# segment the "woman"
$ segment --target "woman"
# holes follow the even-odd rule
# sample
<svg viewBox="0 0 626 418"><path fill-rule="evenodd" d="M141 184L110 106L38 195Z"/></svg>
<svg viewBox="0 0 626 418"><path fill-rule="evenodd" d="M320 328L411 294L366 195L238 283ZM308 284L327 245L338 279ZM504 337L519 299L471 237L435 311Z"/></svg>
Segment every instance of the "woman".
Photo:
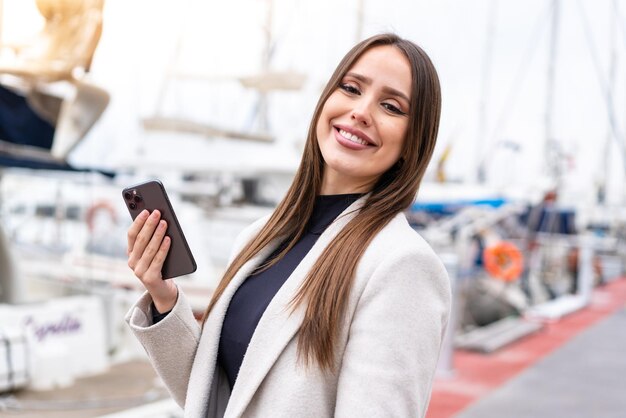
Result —
<svg viewBox="0 0 626 418"><path fill-rule="evenodd" d="M413 201L435 145L440 113L440 90L436 70L421 48L392 34L381 34L359 43L344 57L321 95L310 126L302 161L288 193L270 217L259 220L241 233L234 247L234 255L208 306L202 326L195 321L186 297L171 280L161 280L160 269L170 244L158 212L141 214L129 229L129 264L148 291L127 315L127 321L148 352L154 366L187 417L424 417L450 306L450 288L445 270L433 251L409 225L403 212Z"/></svg>

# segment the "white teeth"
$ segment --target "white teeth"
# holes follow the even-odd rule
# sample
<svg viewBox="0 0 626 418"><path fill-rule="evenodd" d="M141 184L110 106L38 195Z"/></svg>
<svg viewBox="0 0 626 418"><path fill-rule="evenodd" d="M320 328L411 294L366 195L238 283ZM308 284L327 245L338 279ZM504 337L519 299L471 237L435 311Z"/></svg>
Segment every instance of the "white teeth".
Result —
<svg viewBox="0 0 626 418"><path fill-rule="evenodd" d="M362 139L357 136L340 129L339 131L340 135L346 139L350 140L352 142L358 143L364 145L368 145L368 142Z"/></svg>

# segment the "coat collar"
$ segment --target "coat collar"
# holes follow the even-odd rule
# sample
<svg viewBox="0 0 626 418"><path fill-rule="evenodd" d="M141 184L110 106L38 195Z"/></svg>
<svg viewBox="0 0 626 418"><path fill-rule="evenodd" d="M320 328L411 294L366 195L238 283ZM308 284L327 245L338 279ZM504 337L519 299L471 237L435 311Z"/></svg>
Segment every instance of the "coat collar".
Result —
<svg viewBox="0 0 626 418"><path fill-rule="evenodd" d="M268 306L259 322L248 347L229 401L225 416L238 417L244 412L262 381L287 345L298 331L305 311L301 308L291 312L289 305L310 269L326 247L354 216L363 205L369 195L365 195L347 207L322 234L277 293ZM192 371L190 382L205 381L208 387L189 386L186 405L190 408L194 401L205 398L214 376L216 362L222 324L231 299L237 289L259 264L267 258L279 245L279 240L274 240L240 269L215 305L205 324ZM198 415L191 413L187 416L202 416L201 410L197 410Z"/></svg>

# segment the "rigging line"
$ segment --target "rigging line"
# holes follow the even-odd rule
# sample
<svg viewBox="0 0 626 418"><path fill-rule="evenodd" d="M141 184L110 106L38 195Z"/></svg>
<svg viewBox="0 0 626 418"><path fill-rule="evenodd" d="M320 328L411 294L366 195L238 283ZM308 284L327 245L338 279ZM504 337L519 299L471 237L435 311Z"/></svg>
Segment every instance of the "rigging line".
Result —
<svg viewBox="0 0 626 418"><path fill-rule="evenodd" d="M287 18L283 18L286 23L278 19L274 19L283 25L276 23L274 25L272 39L273 37L273 43L270 52L270 58L274 58L275 51L276 47L297 35L293 35L294 31L295 22L297 22L301 16L300 10L302 5L301 6L301 0L295 2L291 1L286 3L289 6L279 5L278 8L283 7L283 8L291 6L292 10L288 10ZM293 62L293 57L289 54Z"/></svg>
<svg viewBox="0 0 626 418"><path fill-rule="evenodd" d="M617 21L618 25L617 25L622 33L622 40L624 43L624 47L626 50L626 19L623 17L619 8L619 4L617 1L615 4L615 18Z"/></svg>
<svg viewBox="0 0 626 418"><path fill-rule="evenodd" d="M191 6L192 1L188 0L179 13L178 18L178 26L176 30L176 37L173 50L166 66L165 74L158 89L156 101L156 107L154 114L159 116L163 115L165 99L179 65L181 53L187 33L189 15L192 5Z"/></svg>
<svg viewBox="0 0 626 418"><path fill-rule="evenodd" d="M577 1L580 16L583 24L583 27L588 46L596 72L598 82L600 85L600 90L603 92L604 100L607 110L609 120L609 124L613 133L613 137L621 149L625 172L626 170L626 142L623 135L619 129L616 119L612 92L606 81L602 75L602 70L600 65L600 61L598 56L590 26L583 6L580 0Z"/></svg>
<svg viewBox="0 0 626 418"><path fill-rule="evenodd" d="M527 74L527 70L537 50L537 46L545 28L544 24L552 12L552 7L548 4L547 11L540 14L532 29L530 41L527 48L524 52L521 63L519 66L507 95L503 106L490 137L489 143L493 143L497 135L501 130L513 108L522 85ZM486 161L493 151L493 149L488 148L482 161Z"/></svg>

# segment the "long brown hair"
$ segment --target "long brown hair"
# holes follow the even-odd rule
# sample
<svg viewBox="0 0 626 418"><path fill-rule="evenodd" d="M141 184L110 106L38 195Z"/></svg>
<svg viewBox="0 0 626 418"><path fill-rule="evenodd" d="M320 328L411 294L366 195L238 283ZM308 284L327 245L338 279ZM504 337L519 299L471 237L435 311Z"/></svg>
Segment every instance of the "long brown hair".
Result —
<svg viewBox="0 0 626 418"><path fill-rule="evenodd" d="M441 99L439 80L434 66L424 51L413 43L394 34L381 34L369 38L355 45L341 61L325 87L316 106L309 128L302 159L290 188L260 232L244 247L229 265L213 296L204 316L205 321L213 307L239 269L275 238L283 236L287 244L277 257L261 268L268 268L288 252L305 233L305 227L312 213L315 200L321 189L324 163L316 136L316 127L325 102L340 84L344 76L364 52L376 46L394 45L407 57L411 67L412 80L409 123L400 160L379 178L359 213L342 229L317 259L292 302L292 309L302 305L306 312L298 335L298 356L306 364L316 363L322 370L335 371L335 346L340 324L346 307L357 264L371 240L396 214L406 209L413 202L435 146L440 117Z"/></svg>

